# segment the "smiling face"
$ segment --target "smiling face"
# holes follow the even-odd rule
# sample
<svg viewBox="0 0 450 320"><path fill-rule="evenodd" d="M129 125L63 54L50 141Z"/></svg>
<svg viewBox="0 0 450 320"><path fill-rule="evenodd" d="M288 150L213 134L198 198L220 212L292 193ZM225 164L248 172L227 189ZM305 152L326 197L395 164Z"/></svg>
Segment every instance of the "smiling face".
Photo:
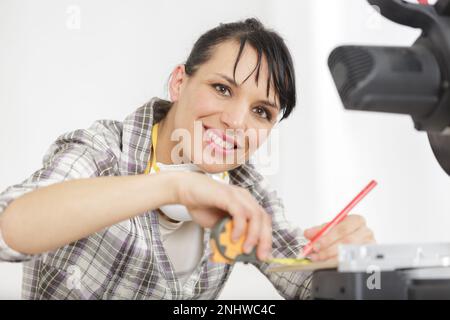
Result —
<svg viewBox="0 0 450 320"><path fill-rule="evenodd" d="M171 111L174 129L183 129L192 139L186 139L182 145L183 158L188 159L196 164L205 171L212 173L228 171L244 163L258 148L266 139L277 120L279 110L279 102L271 83L268 97L267 93L267 81L269 76L266 58L262 56L258 82L256 82L257 68L257 51L246 43L237 66L234 78L233 71L239 50L239 43L230 40L217 45L213 51L210 59L199 67L192 76L187 75L183 65L177 66L173 72L169 87L170 94L174 104Z"/></svg>

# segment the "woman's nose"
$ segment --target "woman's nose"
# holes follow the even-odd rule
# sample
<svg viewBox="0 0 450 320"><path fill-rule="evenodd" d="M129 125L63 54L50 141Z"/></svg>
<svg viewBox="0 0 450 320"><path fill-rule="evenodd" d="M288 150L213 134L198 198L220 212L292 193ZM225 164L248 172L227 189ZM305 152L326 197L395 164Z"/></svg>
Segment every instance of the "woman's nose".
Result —
<svg viewBox="0 0 450 320"><path fill-rule="evenodd" d="M245 107L241 105L236 105L234 106L230 106L228 107L222 112L221 119L229 128L238 129L244 129L247 112Z"/></svg>

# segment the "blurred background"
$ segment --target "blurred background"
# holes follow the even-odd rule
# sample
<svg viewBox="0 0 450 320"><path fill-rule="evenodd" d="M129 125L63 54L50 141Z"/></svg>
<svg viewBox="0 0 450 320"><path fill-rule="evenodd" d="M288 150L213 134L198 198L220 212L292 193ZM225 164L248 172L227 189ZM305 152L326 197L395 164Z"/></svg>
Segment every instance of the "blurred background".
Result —
<svg viewBox="0 0 450 320"><path fill-rule="evenodd" d="M322 223L332 218L371 179L376 179L380 184L357 208L356 212L365 216L379 243L450 241L450 180L434 158L425 133L415 132L411 119L406 116L344 111L327 68L327 56L333 48L341 44L411 45L420 32L395 24L383 18L364 0L230 0L226 1L204 0L125 1L113 0L0 0L0 191L23 180L39 168L47 147L62 133L87 127L97 119L121 120L152 97L167 98L166 85L170 73L177 63L184 62L195 40L204 32L220 23L255 17L284 36L295 62L298 85L299 104L291 117L277 125L277 137L273 142L277 152L271 155L275 164L265 173L284 200L287 218L303 228ZM277 299L281 297L263 275L251 266L237 265L221 296L222 299ZM21 288L21 264L0 263L0 299L19 299Z"/></svg>

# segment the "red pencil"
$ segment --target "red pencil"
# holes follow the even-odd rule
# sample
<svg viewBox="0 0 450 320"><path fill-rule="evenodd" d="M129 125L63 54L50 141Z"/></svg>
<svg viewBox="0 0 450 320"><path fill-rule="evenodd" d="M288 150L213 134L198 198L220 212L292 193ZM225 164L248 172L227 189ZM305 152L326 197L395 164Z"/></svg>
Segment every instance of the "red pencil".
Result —
<svg viewBox="0 0 450 320"><path fill-rule="evenodd" d="M302 252L301 256L305 257L310 254L313 249L313 244L329 230L342 221L357 204L378 184L374 179L344 208L331 222L330 222L323 227L311 240L308 244L304 246Z"/></svg>

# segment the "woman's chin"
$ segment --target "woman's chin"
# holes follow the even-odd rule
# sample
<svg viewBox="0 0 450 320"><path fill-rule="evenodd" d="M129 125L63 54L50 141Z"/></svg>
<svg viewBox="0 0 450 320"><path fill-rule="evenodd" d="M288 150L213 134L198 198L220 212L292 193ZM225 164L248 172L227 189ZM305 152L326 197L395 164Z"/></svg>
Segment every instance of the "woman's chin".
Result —
<svg viewBox="0 0 450 320"><path fill-rule="evenodd" d="M213 174L216 173L220 173L231 170L237 168L241 164L237 160L237 154L228 155L224 155L213 152L208 148L204 148L202 156L200 161L195 162L198 167L203 171Z"/></svg>
<svg viewBox="0 0 450 320"><path fill-rule="evenodd" d="M197 165L202 171L212 174L219 173L231 170L238 166L234 165L218 164L202 163Z"/></svg>
<svg viewBox="0 0 450 320"><path fill-rule="evenodd" d="M228 162L223 159L214 158L210 156L206 155L205 154L201 162L202 163L197 164L200 169L208 173L214 174L215 173L219 173L231 170L239 166L236 163L232 162Z"/></svg>

